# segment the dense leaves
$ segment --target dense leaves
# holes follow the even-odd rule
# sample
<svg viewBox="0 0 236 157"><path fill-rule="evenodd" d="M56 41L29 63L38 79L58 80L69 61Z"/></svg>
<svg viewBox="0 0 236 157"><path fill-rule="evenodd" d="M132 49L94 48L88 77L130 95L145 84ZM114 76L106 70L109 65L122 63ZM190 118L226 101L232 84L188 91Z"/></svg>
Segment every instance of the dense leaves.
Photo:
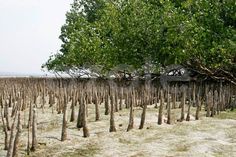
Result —
<svg viewBox="0 0 236 157"><path fill-rule="evenodd" d="M147 72L158 73L161 68L173 64L182 64L202 74L217 79L225 79L236 83L236 14L236 5L234 0L229 0L225 1L219 0L211 0L207 1L197 0L117 0L83 0L79 2L75 0L70 10L66 15L66 22L62 27L60 39L63 41L60 52L50 57L44 66L49 70L70 72L85 68L91 70L95 67L99 67L99 74L105 74L111 70L118 72L126 72L141 75ZM147 65L152 68L147 71Z"/></svg>

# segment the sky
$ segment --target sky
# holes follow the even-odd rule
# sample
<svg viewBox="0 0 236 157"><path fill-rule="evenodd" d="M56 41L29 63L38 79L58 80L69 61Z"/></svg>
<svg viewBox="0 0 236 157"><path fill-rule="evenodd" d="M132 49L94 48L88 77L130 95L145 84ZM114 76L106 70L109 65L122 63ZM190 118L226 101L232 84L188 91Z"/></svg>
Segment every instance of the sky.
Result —
<svg viewBox="0 0 236 157"><path fill-rule="evenodd" d="M60 48L61 42L59 39L60 31L61 26L65 23L65 15L67 11L69 11L72 0L0 0L0 72L24 73L25 74L42 74L41 65L46 62L49 57L52 53L56 53Z"/></svg>

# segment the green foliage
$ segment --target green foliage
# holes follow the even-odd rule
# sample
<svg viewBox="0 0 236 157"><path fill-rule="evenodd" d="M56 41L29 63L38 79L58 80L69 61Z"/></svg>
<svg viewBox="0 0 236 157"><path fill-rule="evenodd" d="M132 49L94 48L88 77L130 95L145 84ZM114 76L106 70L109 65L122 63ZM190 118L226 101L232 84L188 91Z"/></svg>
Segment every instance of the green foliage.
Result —
<svg viewBox="0 0 236 157"><path fill-rule="evenodd" d="M45 66L48 70L57 71L61 71L76 70L82 67L102 67L101 73L105 73L112 69L125 65L133 67L133 71L144 73L146 64L152 65L153 71L158 72L160 68L173 64L182 64L190 67L199 72L210 76L227 77L228 80L236 82L235 76L236 66L236 11L235 0L229 0L225 1L219 0L211 0L207 1L197 0L130 0L115 0L111 1L103 0L83 0L79 2L75 0L70 10L66 15L66 23L62 26L60 39L63 41L60 52L50 57Z"/></svg>

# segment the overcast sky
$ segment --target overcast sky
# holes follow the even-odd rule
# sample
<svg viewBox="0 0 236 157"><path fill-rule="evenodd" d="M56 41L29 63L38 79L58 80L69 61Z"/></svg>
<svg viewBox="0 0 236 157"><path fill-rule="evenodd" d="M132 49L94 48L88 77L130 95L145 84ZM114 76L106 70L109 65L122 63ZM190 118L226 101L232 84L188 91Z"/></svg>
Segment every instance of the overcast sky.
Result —
<svg viewBox="0 0 236 157"><path fill-rule="evenodd" d="M65 13L70 9L70 5L73 0L0 0L0 72L6 72L29 73L41 73L41 65L47 60L51 53L57 52L60 48L61 41L57 38L60 34L60 28L65 22Z"/></svg>

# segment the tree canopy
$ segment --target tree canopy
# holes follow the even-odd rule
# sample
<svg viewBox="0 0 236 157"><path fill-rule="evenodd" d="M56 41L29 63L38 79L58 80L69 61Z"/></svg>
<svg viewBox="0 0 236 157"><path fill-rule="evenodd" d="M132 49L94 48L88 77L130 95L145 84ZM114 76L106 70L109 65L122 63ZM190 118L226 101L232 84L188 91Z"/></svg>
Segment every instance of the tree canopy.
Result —
<svg viewBox="0 0 236 157"><path fill-rule="evenodd" d="M50 71L76 73L82 69L94 69L101 75L105 75L111 71L132 73L138 75L143 75L146 71L148 65L153 73L159 73L161 68L165 67L172 64L180 64L192 69L204 75L217 79L224 79L236 83L236 4L235 0L210 0L206 1L200 0L80 0L82 1L74 0L70 10L66 15L66 21L61 30L60 38L62 42L60 52L50 56L49 60L42 66Z"/></svg>

